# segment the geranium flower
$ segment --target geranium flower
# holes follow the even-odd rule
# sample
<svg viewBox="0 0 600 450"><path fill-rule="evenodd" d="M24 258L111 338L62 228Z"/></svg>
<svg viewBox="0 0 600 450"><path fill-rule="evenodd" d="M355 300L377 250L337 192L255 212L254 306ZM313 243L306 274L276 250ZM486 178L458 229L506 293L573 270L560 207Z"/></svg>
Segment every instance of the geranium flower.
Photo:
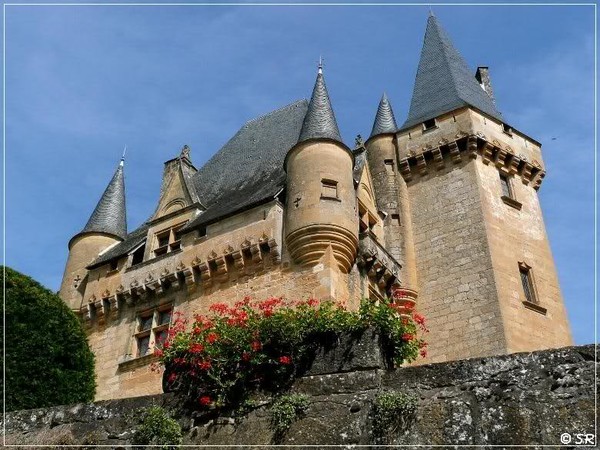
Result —
<svg viewBox="0 0 600 450"><path fill-rule="evenodd" d="M291 364L292 360L289 356L282 356L279 358L279 362L282 364L287 365Z"/></svg>
<svg viewBox="0 0 600 450"><path fill-rule="evenodd" d="M262 348L262 344L258 341L253 341L251 344L251 346L252 350L256 352L260 350Z"/></svg>
<svg viewBox="0 0 600 450"><path fill-rule="evenodd" d="M154 356L161 357L165 354L164 353L161 349L157 348L154 351Z"/></svg>
<svg viewBox="0 0 600 450"><path fill-rule="evenodd" d="M414 335L410 333L404 333L401 338L405 341L410 341L414 339Z"/></svg>
<svg viewBox="0 0 600 450"><path fill-rule="evenodd" d="M425 349L421 349L420 352L420 356L424 358L427 356L427 350Z"/></svg>
<svg viewBox="0 0 600 450"><path fill-rule="evenodd" d="M211 404L212 403L212 399L208 396L201 396L199 399L199 403L203 406L207 406Z"/></svg>
<svg viewBox="0 0 600 450"><path fill-rule="evenodd" d="M218 340L218 336L217 333L212 332L208 334L206 338L207 341L212 344Z"/></svg>
<svg viewBox="0 0 600 450"><path fill-rule="evenodd" d="M243 352L241 357L242 361L248 362L251 358L251 354L247 352Z"/></svg>
<svg viewBox="0 0 600 450"><path fill-rule="evenodd" d="M206 371L210 369L212 366L211 362L208 360L203 361L199 362L198 367L201 369Z"/></svg>
<svg viewBox="0 0 600 450"><path fill-rule="evenodd" d="M194 343L192 344L191 344L189 349L190 353L200 353L204 351L204 347L202 344L198 343Z"/></svg>

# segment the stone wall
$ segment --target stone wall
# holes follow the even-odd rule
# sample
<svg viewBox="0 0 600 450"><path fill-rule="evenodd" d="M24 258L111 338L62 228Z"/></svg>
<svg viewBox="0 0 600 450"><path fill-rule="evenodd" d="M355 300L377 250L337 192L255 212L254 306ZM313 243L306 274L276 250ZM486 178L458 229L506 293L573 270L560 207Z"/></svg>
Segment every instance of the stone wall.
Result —
<svg viewBox="0 0 600 450"><path fill-rule="evenodd" d="M309 406L305 416L296 421L281 439L275 440L270 425L268 405L258 408L241 418L209 418L186 411L172 394L142 397L8 413L5 418L7 443L34 446L38 444L103 444L118 448L129 448L135 428L139 422L140 409L152 405L160 405L168 409L183 427L185 444L230 446L282 444L343 445L363 444L428 445L460 444L483 445L558 445L570 438L572 444L591 441L594 430L594 349L592 345L403 368L393 371L385 370L372 336L367 333L359 342L342 341L337 348L319 356L308 375L297 380L291 391L308 395ZM381 391L398 391L413 395L416 400L416 412L405 417L400 427L387 433L374 433L372 409L374 400Z"/></svg>

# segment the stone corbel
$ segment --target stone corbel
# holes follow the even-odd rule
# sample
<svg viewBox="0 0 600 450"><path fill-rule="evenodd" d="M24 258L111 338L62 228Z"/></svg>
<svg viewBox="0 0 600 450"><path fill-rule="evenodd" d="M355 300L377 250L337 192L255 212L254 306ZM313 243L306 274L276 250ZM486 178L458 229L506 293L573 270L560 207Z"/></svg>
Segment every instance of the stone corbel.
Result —
<svg viewBox="0 0 600 450"><path fill-rule="evenodd" d="M432 150L432 153L435 164L436 169L439 170L445 167L445 165L440 147L437 147Z"/></svg>
<svg viewBox="0 0 600 450"><path fill-rule="evenodd" d="M467 139L467 152L469 156L469 158L474 159L477 157L478 146L477 143L477 136L469 136Z"/></svg>
<svg viewBox="0 0 600 450"><path fill-rule="evenodd" d="M271 238L268 242L269 247L272 258L273 263L279 263L281 260L281 253L279 249L279 245L275 239Z"/></svg>
<svg viewBox="0 0 600 450"><path fill-rule="evenodd" d="M118 299L118 298L116 294L110 297L109 297L108 301L110 313L111 318L116 318L117 315L119 310Z"/></svg>
<svg viewBox="0 0 600 450"><path fill-rule="evenodd" d="M545 172L542 170L540 170L535 176L533 180L533 187L535 190L539 190L542 181L545 176Z"/></svg>
<svg viewBox="0 0 600 450"><path fill-rule="evenodd" d="M482 150L482 162L487 165L488 165L493 158L494 150L494 146L486 141Z"/></svg>
<svg viewBox="0 0 600 450"><path fill-rule="evenodd" d="M499 149L496 155L495 162L496 167L500 169L501 168L505 167L506 161L507 156L509 155L507 151L502 149Z"/></svg>
<svg viewBox="0 0 600 450"><path fill-rule="evenodd" d="M534 168L531 164L527 163L525 163L521 173L522 179L523 184L528 185L532 180L532 171Z"/></svg>
<svg viewBox="0 0 600 450"><path fill-rule="evenodd" d="M461 154L457 144L456 141L455 141L448 143L448 146L450 153L451 158L453 162L453 163L457 164L461 162L462 160Z"/></svg>
<svg viewBox="0 0 600 450"><path fill-rule="evenodd" d="M198 265L198 268L200 272L200 278L201 282L207 284L211 282L211 270L208 262L203 262Z"/></svg>
<svg viewBox="0 0 600 450"><path fill-rule="evenodd" d="M259 244L254 244L250 246L250 250L252 257L252 261L257 263L262 261L262 255L261 253Z"/></svg>
<svg viewBox="0 0 600 450"><path fill-rule="evenodd" d="M423 153L421 153L416 156L417 164L417 168L421 176L428 174L428 170L425 158Z"/></svg>
<svg viewBox="0 0 600 450"><path fill-rule="evenodd" d="M508 171L509 175L513 175L517 174L519 170L519 166L520 162L519 158L514 155L512 155L511 159L510 159L508 167Z"/></svg>
<svg viewBox="0 0 600 450"><path fill-rule="evenodd" d="M82 305L81 309L81 313L84 320L88 322L91 321L92 317L92 305L93 304L90 303Z"/></svg>
<svg viewBox="0 0 600 450"><path fill-rule="evenodd" d="M412 174L410 169L410 165L408 161L408 158L405 158L400 161L399 168L400 171L405 180L406 181L410 181L412 178Z"/></svg>
<svg viewBox="0 0 600 450"><path fill-rule="evenodd" d="M130 284L130 289L129 291L132 298L132 303L134 302L136 297L144 298L144 297L146 293L145 285L140 283L136 280L133 280Z"/></svg>

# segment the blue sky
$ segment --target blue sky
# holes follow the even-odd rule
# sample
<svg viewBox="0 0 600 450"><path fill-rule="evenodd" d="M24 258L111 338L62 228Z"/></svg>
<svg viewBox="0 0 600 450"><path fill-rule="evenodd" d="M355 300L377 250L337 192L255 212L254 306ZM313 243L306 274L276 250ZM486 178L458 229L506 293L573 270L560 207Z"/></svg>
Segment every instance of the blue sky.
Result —
<svg viewBox="0 0 600 450"><path fill-rule="evenodd" d="M400 123L406 118L428 13L427 6L308 7L106 6L6 6L6 264L29 275L56 291L59 287L70 238L83 227L115 169L124 146L128 147L126 170L128 227L131 232L153 212L158 195L163 162L178 154L184 144L191 145L193 162L199 167L227 141L244 122L311 94L319 54L324 55L326 81L344 140L351 145L357 133L368 136L380 96L385 89ZM434 12L474 71L477 65L489 65L498 107L510 124L542 142L547 174L539 194L575 341L580 344L594 341L594 10L593 6L434 6Z"/></svg>

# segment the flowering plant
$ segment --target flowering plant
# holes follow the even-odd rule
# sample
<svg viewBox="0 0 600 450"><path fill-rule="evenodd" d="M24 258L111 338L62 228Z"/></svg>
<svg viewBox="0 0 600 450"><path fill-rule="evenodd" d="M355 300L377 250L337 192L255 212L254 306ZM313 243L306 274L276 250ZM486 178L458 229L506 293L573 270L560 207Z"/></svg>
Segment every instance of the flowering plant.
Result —
<svg viewBox="0 0 600 450"><path fill-rule="evenodd" d="M393 303L377 303L364 299L358 311L348 311L342 305L329 301L321 302L315 299L294 302L279 298L272 298L262 301L254 301L248 297L231 307L223 303L212 304L209 315L196 314L191 322L178 313L165 341L155 352L165 366L164 390L185 393L202 408L229 406L240 403L253 388L275 392L288 386L307 364L319 345L327 339L336 338L343 333L360 333L371 327L378 331L384 348L395 365L424 356L426 343L417 336L417 330L427 331L423 317L415 313L411 316L399 314L400 308Z"/></svg>

